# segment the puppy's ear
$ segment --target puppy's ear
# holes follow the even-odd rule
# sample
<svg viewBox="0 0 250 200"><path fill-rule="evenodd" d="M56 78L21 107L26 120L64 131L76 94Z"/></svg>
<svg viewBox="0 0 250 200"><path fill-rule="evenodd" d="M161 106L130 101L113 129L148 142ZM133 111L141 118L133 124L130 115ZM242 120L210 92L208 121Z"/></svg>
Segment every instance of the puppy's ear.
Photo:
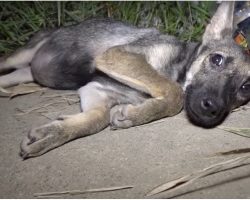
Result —
<svg viewBox="0 0 250 200"><path fill-rule="evenodd" d="M234 2L230 1L228 2L222 2L217 9L217 10L212 18L210 22L207 26L204 34L202 39L203 43L207 43L211 40L218 40L222 39L226 36L232 36L233 32L233 24L234 6Z"/></svg>

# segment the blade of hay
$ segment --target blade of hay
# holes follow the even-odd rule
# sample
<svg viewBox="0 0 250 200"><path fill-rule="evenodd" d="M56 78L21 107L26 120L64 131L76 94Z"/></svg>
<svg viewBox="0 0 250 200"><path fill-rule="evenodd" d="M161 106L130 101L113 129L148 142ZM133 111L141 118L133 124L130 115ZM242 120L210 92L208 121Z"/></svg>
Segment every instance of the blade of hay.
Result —
<svg viewBox="0 0 250 200"><path fill-rule="evenodd" d="M216 164L204 169L193 173L175 180L165 183L157 187L145 195L147 196L147 197L158 194L165 191L175 191L191 183L200 178L226 170L241 166L245 164L246 164L245 161L250 158L250 154L246 156L240 157Z"/></svg>
<svg viewBox="0 0 250 200"><path fill-rule="evenodd" d="M46 108L52 105L61 103L65 103L65 101L58 101L50 103L40 106L31 108L27 110L22 110L17 108L16 110L20 112L21 113L14 114L18 116L28 114L34 111L39 110L43 108Z"/></svg>
<svg viewBox="0 0 250 200"><path fill-rule="evenodd" d="M61 94L49 95L43 95L44 98L55 98L60 97L73 96L77 96L78 98L79 94L76 92L72 93L74 92L70 93L65 93Z"/></svg>
<svg viewBox="0 0 250 200"><path fill-rule="evenodd" d="M10 97L11 93L12 92L1 87L0 88L0 97Z"/></svg>
<svg viewBox="0 0 250 200"><path fill-rule="evenodd" d="M12 98L16 96L21 95L33 93L38 91L45 90L46 88L34 83L29 83L27 84L23 84L16 86L12 89L12 95L11 93L10 98Z"/></svg>
<svg viewBox="0 0 250 200"><path fill-rule="evenodd" d="M250 109L250 106L242 106L238 108L237 108L231 111L234 112L243 111L241 110L245 111L249 109Z"/></svg>
<svg viewBox="0 0 250 200"><path fill-rule="evenodd" d="M39 91L47 89L43 87L34 83L29 83L27 84L22 84L6 89L0 88L0 96L2 97L6 97L13 98L19 95L23 95L33 93Z"/></svg>
<svg viewBox="0 0 250 200"><path fill-rule="evenodd" d="M89 189L84 191L80 191L80 193L78 194L85 193L91 193L102 192L106 192L120 190L127 189L131 189L135 186L120 186L116 187L103 188L97 189Z"/></svg>
<svg viewBox="0 0 250 200"><path fill-rule="evenodd" d="M45 197L43 196L50 197L48 196L54 197L56 195L63 195L67 194L71 195L75 195L88 193L105 192L120 190L129 189L131 189L135 186L119 186L115 187L111 187L105 188L94 189L82 190L84 191L78 190L65 191L57 192L53 192L37 193L33 194L33 196L38 197Z"/></svg>
<svg viewBox="0 0 250 200"><path fill-rule="evenodd" d="M243 148L239 149L234 149L229 151L219 152L215 153L215 156L226 155L241 154L245 153L249 153L250 152L250 148Z"/></svg>
<svg viewBox="0 0 250 200"><path fill-rule="evenodd" d="M250 135L250 128L245 128L229 127L219 126L218 128L223 130L229 132L245 137L248 137L249 139Z"/></svg>

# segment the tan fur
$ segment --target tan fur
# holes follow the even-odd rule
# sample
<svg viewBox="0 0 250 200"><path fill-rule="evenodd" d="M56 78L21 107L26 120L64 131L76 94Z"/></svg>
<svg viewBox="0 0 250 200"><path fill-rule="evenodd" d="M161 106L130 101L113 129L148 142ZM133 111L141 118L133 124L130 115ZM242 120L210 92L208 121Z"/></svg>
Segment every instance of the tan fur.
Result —
<svg viewBox="0 0 250 200"><path fill-rule="evenodd" d="M32 157L38 156L43 154L50 150L55 148L65 143L80 137L82 137L97 133L109 125L109 111L104 105L99 107L95 108L89 111L69 116L60 118L60 120L57 120L50 123L34 129L32 129L27 138L24 139L21 144L21 153L20 153L23 158ZM33 137L37 139L37 141L33 141Z"/></svg>
<svg viewBox="0 0 250 200"><path fill-rule="evenodd" d="M118 106L113 109L113 114L110 116L120 115L125 116L128 121L127 127L142 124L168 116L172 116L178 113L181 109L183 105L183 93L181 88L179 84L159 75L146 61L142 55L127 52L121 47L116 47L107 51L103 54L97 57L95 61L96 65L96 68L122 83L141 91L150 94L153 98L146 100L143 104L135 106L131 105L122 108Z"/></svg>
<svg viewBox="0 0 250 200"><path fill-rule="evenodd" d="M103 54L99 56L95 59L96 68L122 83L149 94L153 97L158 98L156 97L171 96L180 100L182 95L182 90L178 83L159 75L146 61L143 55L128 52L122 47L116 47L107 51Z"/></svg>

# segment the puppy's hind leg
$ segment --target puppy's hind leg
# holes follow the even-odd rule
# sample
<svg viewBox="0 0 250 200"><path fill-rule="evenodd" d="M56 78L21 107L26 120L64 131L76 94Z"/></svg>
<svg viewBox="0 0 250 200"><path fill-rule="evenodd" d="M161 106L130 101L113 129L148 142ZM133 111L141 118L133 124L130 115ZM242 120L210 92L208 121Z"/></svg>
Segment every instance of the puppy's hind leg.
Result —
<svg viewBox="0 0 250 200"><path fill-rule="evenodd" d="M23 83L33 82L33 77L31 73L31 69L30 67L26 67L24 68L18 69L15 71L6 75L0 76L0 87L5 88Z"/></svg>
<svg viewBox="0 0 250 200"><path fill-rule="evenodd" d="M0 87L6 88L21 83L33 82L33 77L31 73L31 69L30 64L34 56L39 49L47 40L47 38L43 38L41 34L37 34L27 45L21 48L11 55L5 58L0 58L0 75L4 72L15 69L15 71L8 73L5 75L0 76Z"/></svg>
<svg viewBox="0 0 250 200"><path fill-rule="evenodd" d="M75 115L71 115L66 117L61 117L60 120L56 120L52 122L37 128L32 129L29 133L27 137L25 137L21 144L21 149L20 156L24 159L41 155L65 143L75 139L97 133L102 130L109 125L110 102L112 101L105 92L99 89L98 87L102 87L100 83L93 82L83 87L79 90L81 99L81 106L84 112Z"/></svg>
<svg viewBox="0 0 250 200"><path fill-rule="evenodd" d="M34 37L34 39L31 39L30 43L28 45L23 47L19 49L11 55L9 56L0 58L0 73L13 69L19 69L27 67L33 58L35 54L38 50L47 40L47 38L41 39L40 41L36 41L38 37Z"/></svg>

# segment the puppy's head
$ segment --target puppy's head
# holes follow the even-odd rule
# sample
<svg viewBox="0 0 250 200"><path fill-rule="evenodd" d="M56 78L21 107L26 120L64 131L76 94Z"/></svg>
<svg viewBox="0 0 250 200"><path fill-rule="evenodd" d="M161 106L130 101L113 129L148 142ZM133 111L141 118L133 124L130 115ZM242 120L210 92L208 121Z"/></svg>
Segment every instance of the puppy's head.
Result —
<svg viewBox="0 0 250 200"><path fill-rule="evenodd" d="M233 29L233 18L234 2L223 2L218 8L210 23L206 28L206 30L203 36L202 43L198 50L197 54L187 74L186 81L184 86L186 91L185 109L190 120L197 125L209 128L220 124L231 111L233 109L249 101L250 99L250 56L245 53L232 39Z"/></svg>

